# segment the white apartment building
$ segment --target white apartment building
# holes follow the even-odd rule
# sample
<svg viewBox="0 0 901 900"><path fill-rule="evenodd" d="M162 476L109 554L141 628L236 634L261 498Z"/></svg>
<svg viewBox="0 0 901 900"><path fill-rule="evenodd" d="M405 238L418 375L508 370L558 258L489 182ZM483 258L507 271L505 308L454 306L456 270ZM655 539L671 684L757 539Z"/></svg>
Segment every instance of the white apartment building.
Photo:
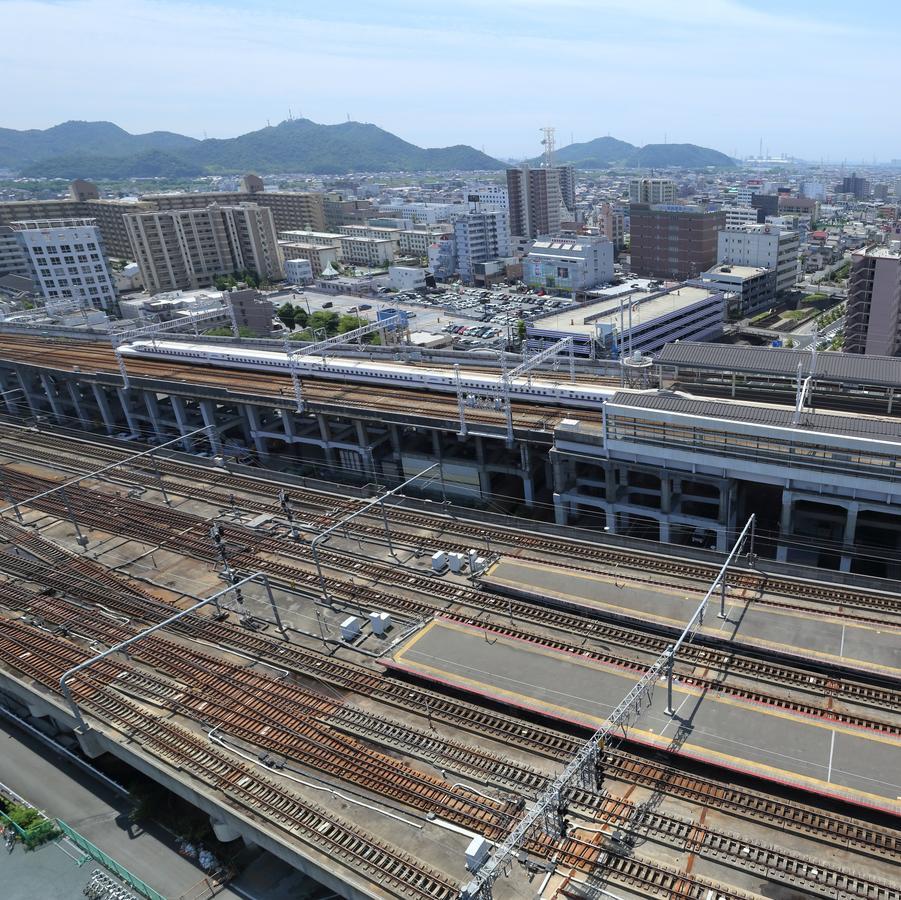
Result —
<svg viewBox="0 0 901 900"><path fill-rule="evenodd" d="M507 184L488 184L469 184L464 191L467 204L478 204L478 211L486 212L497 211L508 212L509 206Z"/></svg>
<svg viewBox="0 0 901 900"><path fill-rule="evenodd" d="M437 203L393 201L379 206L379 212L386 216L394 217L403 220L406 228L421 225L433 225L444 222L452 222L458 217L467 213L469 209L468 205L464 203Z"/></svg>
<svg viewBox="0 0 901 900"><path fill-rule="evenodd" d="M284 265L285 278L288 283L302 285L313 283L314 277L312 263L310 259L297 257L285 260Z"/></svg>
<svg viewBox="0 0 901 900"><path fill-rule="evenodd" d="M495 259L509 257L511 253L510 229L507 213L500 211L493 212L472 212L454 222L454 233L457 261L461 278L467 284L474 284L474 265Z"/></svg>
<svg viewBox="0 0 901 900"><path fill-rule="evenodd" d="M748 206L724 206L723 211L726 217L726 228L740 228L745 226L758 224L758 212L755 208Z"/></svg>
<svg viewBox="0 0 901 900"><path fill-rule="evenodd" d="M389 226L357 225L344 225L339 227L339 232L342 236L355 237L363 237L372 238L380 240L392 240L399 246L400 236L403 229L397 227Z"/></svg>
<svg viewBox="0 0 901 900"><path fill-rule="evenodd" d="M717 262L743 266L768 268L776 271L776 294L781 294L793 287L800 277L799 260L800 243L798 233L768 223L729 228L719 232Z"/></svg>
<svg viewBox="0 0 901 900"><path fill-rule="evenodd" d="M635 178L630 180L629 195L631 203L669 204L675 203L677 198L677 186L675 182L669 179L653 178Z"/></svg>
<svg viewBox="0 0 901 900"><path fill-rule="evenodd" d="M417 256L427 256L429 248L433 243L451 236L453 232L452 226L448 223L409 229L401 231L399 237L399 253Z"/></svg>
<svg viewBox="0 0 901 900"><path fill-rule="evenodd" d="M111 310L116 303L116 290L106 262L102 238L94 219L55 219L12 222L10 226L29 268L28 276L35 282L48 304L75 302L81 306Z"/></svg>
<svg viewBox="0 0 901 900"><path fill-rule="evenodd" d="M393 261L397 248L398 240L393 238L387 239L365 236L341 235L340 242L342 262L350 264L376 268L382 268Z"/></svg>
<svg viewBox="0 0 901 900"><path fill-rule="evenodd" d="M336 232L321 232L309 230L288 230L277 233L279 242L304 244L327 247L336 247L340 246L341 234Z"/></svg>

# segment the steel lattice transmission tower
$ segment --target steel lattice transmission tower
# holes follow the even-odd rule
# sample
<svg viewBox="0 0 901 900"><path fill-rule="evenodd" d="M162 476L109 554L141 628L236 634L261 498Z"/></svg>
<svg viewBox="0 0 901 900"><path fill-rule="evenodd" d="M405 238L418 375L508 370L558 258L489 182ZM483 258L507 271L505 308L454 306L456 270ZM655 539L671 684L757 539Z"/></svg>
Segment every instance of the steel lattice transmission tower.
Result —
<svg viewBox="0 0 901 900"><path fill-rule="evenodd" d="M551 126L545 126L540 129L544 135L541 142L544 147L544 166L551 169L554 165L555 139L555 127Z"/></svg>

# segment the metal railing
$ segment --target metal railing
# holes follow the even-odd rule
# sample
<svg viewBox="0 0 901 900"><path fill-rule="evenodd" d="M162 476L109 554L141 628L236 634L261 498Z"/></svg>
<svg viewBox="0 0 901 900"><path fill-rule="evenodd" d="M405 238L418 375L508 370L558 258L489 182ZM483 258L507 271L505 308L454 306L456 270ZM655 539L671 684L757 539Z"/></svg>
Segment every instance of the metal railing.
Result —
<svg viewBox="0 0 901 900"><path fill-rule="evenodd" d="M57 819L56 824L66 837L82 851L101 865L123 882L143 896L147 900L167 900L167 898L155 890L83 836L62 820Z"/></svg>

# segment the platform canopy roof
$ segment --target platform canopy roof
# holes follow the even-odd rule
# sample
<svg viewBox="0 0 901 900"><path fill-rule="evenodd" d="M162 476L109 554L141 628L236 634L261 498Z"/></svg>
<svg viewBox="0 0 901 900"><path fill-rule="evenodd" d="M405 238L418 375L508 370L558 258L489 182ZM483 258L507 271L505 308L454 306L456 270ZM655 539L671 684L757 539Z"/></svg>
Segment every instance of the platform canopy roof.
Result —
<svg viewBox="0 0 901 900"><path fill-rule="evenodd" d="M666 344L655 357L655 362L661 366L702 369L718 372L767 375L783 379L796 377L799 362L803 376L810 375L813 355L810 350L746 346L698 342L681 341ZM816 354L814 375L820 380L831 381L851 385L869 385L901 388L901 358L821 351Z"/></svg>
<svg viewBox="0 0 901 900"><path fill-rule="evenodd" d="M627 407L662 411L691 416L736 421L797 430L801 432L810 431L897 442L901 440L901 422L893 419L852 414L802 412L798 424L794 423L795 412L792 408L763 404L689 397L677 392L618 391L607 403L608 416L616 413L616 407Z"/></svg>

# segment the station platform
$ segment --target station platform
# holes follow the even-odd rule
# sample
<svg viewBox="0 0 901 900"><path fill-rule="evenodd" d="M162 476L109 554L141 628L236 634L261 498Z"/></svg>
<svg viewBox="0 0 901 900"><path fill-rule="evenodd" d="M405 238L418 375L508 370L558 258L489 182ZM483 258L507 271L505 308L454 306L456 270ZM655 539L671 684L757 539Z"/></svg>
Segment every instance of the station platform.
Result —
<svg viewBox="0 0 901 900"><path fill-rule="evenodd" d="M713 610L718 611L719 597L711 598L711 615L706 616L701 632L712 639L760 647L786 655L818 660L829 665L874 673L885 677L901 679L901 622L896 626L847 620L827 612L805 612L755 604L753 600L727 592L726 619L719 619ZM523 598L601 614L606 618L636 625L651 622L679 632L694 612L702 596L696 592L684 592L674 585L646 585L600 572L586 572L503 557L489 569L481 582L491 590Z"/></svg>
<svg viewBox="0 0 901 900"><path fill-rule="evenodd" d="M630 741L897 815L901 813L901 744L896 739L850 727L674 683L673 698L674 717L666 715L666 682L662 679L653 692L652 701L628 733ZM555 720L594 729L604 721L641 675L615 666L582 658L577 654L498 635L484 629L437 618L382 663L390 670L402 672L516 707Z"/></svg>

